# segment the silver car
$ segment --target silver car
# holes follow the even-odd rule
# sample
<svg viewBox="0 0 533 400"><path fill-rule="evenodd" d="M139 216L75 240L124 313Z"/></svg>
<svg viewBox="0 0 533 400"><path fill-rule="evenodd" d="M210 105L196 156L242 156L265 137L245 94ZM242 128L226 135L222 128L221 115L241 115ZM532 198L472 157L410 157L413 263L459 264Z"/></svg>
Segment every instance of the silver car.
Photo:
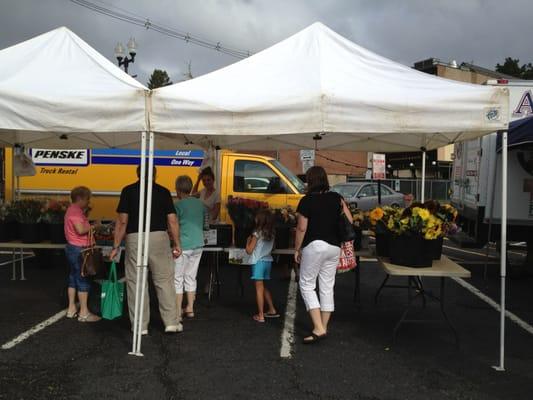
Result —
<svg viewBox="0 0 533 400"><path fill-rule="evenodd" d="M378 184L374 182L354 182L334 185L331 189L341 195L347 203L363 211L370 210L378 206ZM404 207L404 194L395 191L387 185L381 184L381 205L386 205Z"/></svg>

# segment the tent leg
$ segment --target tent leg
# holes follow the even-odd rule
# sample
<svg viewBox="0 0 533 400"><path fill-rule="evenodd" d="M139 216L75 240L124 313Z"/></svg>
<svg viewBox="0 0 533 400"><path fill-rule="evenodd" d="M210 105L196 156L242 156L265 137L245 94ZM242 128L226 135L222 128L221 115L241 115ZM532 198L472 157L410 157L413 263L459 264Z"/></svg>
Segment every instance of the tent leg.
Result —
<svg viewBox="0 0 533 400"><path fill-rule="evenodd" d="M139 319L139 301L141 290L145 288L141 284L141 276L142 254L142 241L144 229L143 225L144 217L145 190L146 152L146 132L141 132L141 158L140 178L139 221L138 230L136 266L136 282L135 295L134 318L132 344L132 351L128 354L137 356L141 355L138 351L137 341L138 335L141 331L140 327L142 323L142 319Z"/></svg>
<svg viewBox="0 0 533 400"><path fill-rule="evenodd" d="M141 281L142 287L141 292L139 316L139 328L137 332L137 350L136 355L141 356L143 355L141 351L142 333L140 326L143 319L145 296L145 292L144 288L147 284L147 273L150 235L151 217L152 201L153 177L154 151L154 136L153 132L150 132L149 140L148 159L148 169L146 203L145 230L143 247L142 270L142 277Z"/></svg>
<svg viewBox="0 0 533 400"><path fill-rule="evenodd" d="M421 202L424 203L425 201L425 189L426 169L426 151L423 151L422 154L422 169L421 188Z"/></svg>
<svg viewBox="0 0 533 400"><path fill-rule="evenodd" d="M502 138L502 199L501 222L501 235L500 268L501 287L500 314L500 348L499 365L492 367L498 371L504 371L505 351L505 324L506 302L506 270L507 238L507 194L508 186L507 182L508 176L508 152L507 143L508 135L507 131L501 132Z"/></svg>

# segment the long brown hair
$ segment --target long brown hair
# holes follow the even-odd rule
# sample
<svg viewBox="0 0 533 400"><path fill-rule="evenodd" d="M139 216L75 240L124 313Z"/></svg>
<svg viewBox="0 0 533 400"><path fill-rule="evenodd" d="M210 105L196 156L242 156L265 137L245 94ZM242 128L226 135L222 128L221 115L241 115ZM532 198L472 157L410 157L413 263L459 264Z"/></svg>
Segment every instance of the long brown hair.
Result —
<svg viewBox="0 0 533 400"><path fill-rule="evenodd" d="M269 241L274 239L275 231L275 223L274 214L268 209L263 208L259 210L256 215L255 220L256 224L255 229L265 240Z"/></svg>
<svg viewBox="0 0 533 400"><path fill-rule="evenodd" d="M330 187L328 179L327 174L323 167L317 166L313 166L307 170L306 175L307 189L307 193L312 193L323 192L328 191Z"/></svg>

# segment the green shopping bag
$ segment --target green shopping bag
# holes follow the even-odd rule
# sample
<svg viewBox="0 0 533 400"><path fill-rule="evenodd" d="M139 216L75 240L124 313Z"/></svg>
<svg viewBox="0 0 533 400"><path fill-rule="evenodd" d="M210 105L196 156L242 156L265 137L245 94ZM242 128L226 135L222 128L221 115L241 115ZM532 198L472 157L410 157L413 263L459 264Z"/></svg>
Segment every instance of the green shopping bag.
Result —
<svg viewBox="0 0 533 400"><path fill-rule="evenodd" d="M120 317L122 315L123 303L124 283L117 280L116 266L115 262L112 262L108 278L108 280L103 281L101 291L101 312L102 318L110 320Z"/></svg>

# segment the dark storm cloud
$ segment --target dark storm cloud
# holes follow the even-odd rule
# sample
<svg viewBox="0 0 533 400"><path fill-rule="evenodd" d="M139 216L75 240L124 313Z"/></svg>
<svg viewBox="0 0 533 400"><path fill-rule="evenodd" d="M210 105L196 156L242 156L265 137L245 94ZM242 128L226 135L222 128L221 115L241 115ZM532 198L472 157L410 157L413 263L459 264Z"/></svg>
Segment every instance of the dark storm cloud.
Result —
<svg viewBox="0 0 533 400"><path fill-rule="evenodd" d="M494 0L390 0L373 1L341 0L302 0L298 1L276 0L205 0L201 1L167 0L93 0L99 3L121 8L164 25L237 49L259 51L317 21L321 21L349 39L380 54L408 65L428 57L437 57L443 60L472 61L479 65L491 68L507 56L518 58L523 62L533 61L533 24L530 20L533 10L530 0L512 0L505 2ZM113 62L113 50L117 41L126 42L131 35L138 41L138 57L130 72L139 74L138 79L145 84L153 68L167 69L173 81L183 80L187 62L191 60L193 73L198 76L237 61L232 57L206 49L101 15L76 5L67 0L0 0L0 49L12 45L62 25L67 26Z"/></svg>

